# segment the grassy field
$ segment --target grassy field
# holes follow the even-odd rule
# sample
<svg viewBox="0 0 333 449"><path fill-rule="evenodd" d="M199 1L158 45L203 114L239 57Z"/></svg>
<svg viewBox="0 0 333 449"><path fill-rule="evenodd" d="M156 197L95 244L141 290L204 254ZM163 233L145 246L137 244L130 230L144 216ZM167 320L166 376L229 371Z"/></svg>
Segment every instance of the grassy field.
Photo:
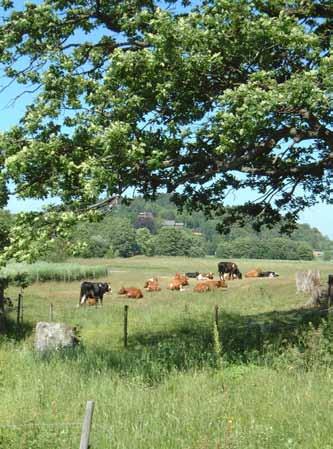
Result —
<svg viewBox="0 0 333 449"><path fill-rule="evenodd" d="M36 283L26 289L24 297L24 327L17 336L14 325L9 331L9 338L0 340L0 449L75 449L79 447L80 431L86 400L93 398L96 402L90 449L223 449L286 449L333 449L331 434L333 415L329 412L333 404L332 393L333 385L331 324L320 312L301 308L308 298L295 293L295 271L319 267L324 284L329 273L333 274L333 265L328 263L271 261L237 261L243 272L256 267L279 272L281 277L274 279L245 279L230 282L228 289L203 294L193 293L194 279L186 292L171 292L166 289L168 281L176 271L216 271L217 259L159 258L136 257L129 259L74 261L83 265L107 265L111 271L105 280L111 283L114 294L105 296L103 308L87 307L77 308L80 282L52 282ZM49 303L54 304L54 320L78 326L83 342L76 352L59 353L41 357L33 352L34 326L38 320L48 320ZM116 292L122 285L140 287L150 276L159 276L162 292L146 293L141 300L129 300L118 296ZM129 347L123 349L123 307L129 303ZM214 339L213 314L215 305L219 306L219 342ZM18 293L13 287L8 293L13 297Z"/></svg>

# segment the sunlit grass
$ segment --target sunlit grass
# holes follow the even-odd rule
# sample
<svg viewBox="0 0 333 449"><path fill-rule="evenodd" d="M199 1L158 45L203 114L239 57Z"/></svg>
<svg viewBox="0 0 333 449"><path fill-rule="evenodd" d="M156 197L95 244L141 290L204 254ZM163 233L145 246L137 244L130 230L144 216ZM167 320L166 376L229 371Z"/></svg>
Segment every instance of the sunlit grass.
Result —
<svg viewBox="0 0 333 449"><path fill-rule="evenodd" d="M307 338L300 336L301 329L316 316L301 308L307 299L306 295L296 295L294 271L317 267L321 269L323 284L333 267L326 263L265 261L238 261L242 271L259 266L264 269L277 271L282 275L275 279L248 279L230 282L228 289L202 294L193 293L194 279L185 293L166 290L169 278L177 271L216 271L217 259L157 258L136 257L129 259L91 260L89 264L110 266L109 275L101 279L111 283L114 294L105 296L103 307L78 307L80 282L38 282L27 288L24 295L25 339L5 339L0 345L0 424L30 424L25 427L0 427L0 449L66 449L79 447L80 430L86 399L96 400L91 448L143 449L150 448L198 449L225 448L245 449L282 448L313 449L332 448L330 433L333 415L327 412L331 406L332 376L330 346L327 335L312 328ZM54 307L54 319L78 326L82 337L81 347L73 353L56 354L40 357L33 352L34 333L30 331L38 320L48 320L50 302ZM163 290L154 294L145 293L141 300L128 300L116 294L121 285L141 287L150 276L158 276ZM223 353L222 363L216 363L216 342L214 338L213 316L215 304L219 306L219 331ZM123 307L129 303L129 348L123 349ZM14 298L19 290L10 288L8 293Z"/></svg>

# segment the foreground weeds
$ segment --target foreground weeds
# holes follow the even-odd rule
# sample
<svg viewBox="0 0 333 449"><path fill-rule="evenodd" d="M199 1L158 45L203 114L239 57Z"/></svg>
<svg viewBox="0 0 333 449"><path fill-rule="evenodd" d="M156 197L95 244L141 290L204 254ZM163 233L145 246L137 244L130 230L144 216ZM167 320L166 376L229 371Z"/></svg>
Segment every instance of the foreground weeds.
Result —
<svg viewBox="0 0 333 449"><path fill-rule="evenodd" d="M331 328L324 320L317 328L311 324L297 335L293 344L281 340L281 345L265 342L261 350L248 351L237 360L228 359L228 353L216 354L222 347L216 344L212 325L210 341L204 339L191 345L181 341L156 341L148 345L139 346L137 341L126 351L113 350L101 345L96 349L82 345L78 350L37 356L31 349L31 344L12 341L2 341L0 387L2 400L0 434L0 447L10 449L19 448L52 449L78 447L81 423L86 399L96 400L95 420L92 431L92 448L201 448L261 449L266 448L330 448L330 429L333 424L332 414L322 412L330 408L333 383Z"/></svg>

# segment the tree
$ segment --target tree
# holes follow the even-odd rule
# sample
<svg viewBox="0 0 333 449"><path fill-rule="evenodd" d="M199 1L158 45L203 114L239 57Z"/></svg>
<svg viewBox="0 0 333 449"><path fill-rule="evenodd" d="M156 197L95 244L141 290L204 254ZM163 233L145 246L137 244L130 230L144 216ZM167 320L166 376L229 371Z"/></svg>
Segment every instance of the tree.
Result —
<svg viewBox="0 0 333 449"><path fill-rule="evenodd" d="M77 218L94 218L100 210L106 211L116 195L125 195L129 186L152 200L163 189L169 192L177 206L212 212L223 221L223 231L236 221L245 224L247 214L255 218L254 225L273 224L284 216L283 229L295 223L300 210L321 200L332 201L333 132L332 127L332 73L331 36L333 25L333 6L331 0L206 0L197 2L170 0L45 0L18 8L11 0L0 0L4 13L0 23L0 62L10 84L14 82L23 85L26 92L34 92L34 98L17 125L0 136L0 205L7 204L9 185L15 185L15 193L22 198L57 197L60 202L49 214L27 214L13 227L12 256L25 257L43 248L43 242L55 236L66 237L68 226ZM232 208L226 207L225 200L231 190L242 191L245 187L257 192L257 199ZM33 232L42 242L33 246L30 231L41 228L42 232Z"/></svg>
<svg viewBox="0 0 333 449"><path fill-rule="evenodd" d="M154 217L150 215L147 214L143 216L138 215L134 223L134 226L136 229L145 228L147 229L149 233L154 233L156 227Z"/></svg>
<svg viewBox="0 0 333 449"><path fill-rule="evenodd" d="M157 235L153 238L155 250L155 255L177 256L200 257L204 257L206 253L206 250L203 239L181 229L173 228L161 228Z"/></svg>
<svg viewBox="0 0 333 449"><path fill-rule="evenodd" d="M136 230L136 241L138 246L138 250L140 254L143 254L147 256L153 256L155 251L154 245L154 241L149 230L145 227Z"/></svg>
<svg viewBox="0 0 333 449"><path fill-rule="evenodd" d="M118 219L113 221L112 229L110 231L110 244L112 251L115 256L125 257L129 257L134 255L137 251L137 245L135 235L135 231L129 222L123 219Z"/></svg>
<svg viewBox="0 0 333 449"><path fill-rule="evenodd" d="M308 243L304 242L297 242L297 250L298 258L301 260L313 260L314 258L314 256L313 251Z"/></svg>

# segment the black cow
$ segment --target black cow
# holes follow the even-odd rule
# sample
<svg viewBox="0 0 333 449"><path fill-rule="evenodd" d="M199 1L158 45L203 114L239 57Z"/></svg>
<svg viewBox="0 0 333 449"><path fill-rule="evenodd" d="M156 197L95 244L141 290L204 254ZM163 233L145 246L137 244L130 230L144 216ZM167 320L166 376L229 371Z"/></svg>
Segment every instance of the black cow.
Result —
<svg viewBox="0 0 333 449"><path fill-rule="evenodd" d="M102 306L103 303L103 297L105 293L112 293L112 291L111 286L107 283L93 282L85 281L81 283L80 296L79 304L82 305L85 303L88 298L92 298L96 299L97 303L99 300Z"/></svg>
<svg viewBox="0 0 333 449"><path fill-rule="evenodd" d="M197 277L199 274L199 272L187 272L189 273L185 273L185 276L189 278L197 278Z"/></svg>
<svg viewBox="0 0 333 449"><path fill-rule="evenodd" d="M219 262L218 265L218 270L220 278L224 280L224 275L227 274L229 275L229 280L234 278L237 277L238 279L242 279L242 274L239 270L237 264L236 264L232 262Z"/></svg>
<svg viewBox="0 0 333 449"><path fill-rule="evenodd" d="M278 277L279 275L279 274L273 271L267 271L265 272L260 272L258 277Z"/></svg>

